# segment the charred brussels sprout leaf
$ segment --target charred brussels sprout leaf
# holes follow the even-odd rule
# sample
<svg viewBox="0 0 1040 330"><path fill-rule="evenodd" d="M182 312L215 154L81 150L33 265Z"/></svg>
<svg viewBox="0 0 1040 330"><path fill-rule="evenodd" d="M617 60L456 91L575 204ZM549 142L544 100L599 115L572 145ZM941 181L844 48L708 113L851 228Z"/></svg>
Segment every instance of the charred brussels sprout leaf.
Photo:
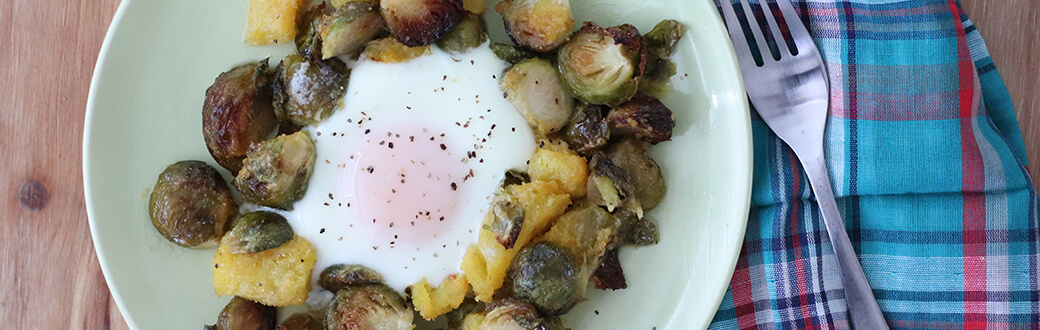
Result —
<svg viewBox="0 0 1040 330"><path fill-rule="evenodd" d="M192 248L214 248L236 215L238 206L232 198L232 192L215 168L203 162L197 161L180 161L169 166L160 174L150 197L149 212L154 227L168 240L181 246Z"/></svg>
<svg viewBox="0 0 1040 330"><path fill-rule="evenodd" d="M309 182L310 176L313 170L316 154L315 146L307 132L302 131L287 136L283 135L256 145L250 150L243 169L236 178L235 185L246 199L260 205L291 210L293 203L303 197Z"/></svg>
<svg viewBox="0 0 1040 330"><path fill-rule="evenodd" d="M278 325L277 330L324 330L325 328L324 324L313 316L306 313L296 313L291 316L280 324Z"/></svg>
<svg viewBox="0 0 1040 330"><path fill-rule="evenodd" d="M567 91L564 83L560 80L556 70L548 60L540 59L528 59L516 64L504 73L500 80L500 87L505 91L507 100L514 105L525 118L530 126L535 129L536 133L547 134L558 131L567 124L574 110L574 101Z"/></svg>
<svg viewBox="0 0 1040 330"><path fill-rule="evenodd" d="M615 245L622 245L645 246L657 244L659 241L659 232L655 223L646 217L641 218L629 212L622 211L613 213L620 223L618 231L618 238Z"/></svg>
<svg viewBox="0 0 1040 330"><path fill-rule="evenodd" d="M644 42L636 29L629 25L625 25L604 29L593 23L587 21L582 28L565 44L559 50L557 60L560 73L579 100L594 104L616 105L628 100L636 93L639 79L643 72L646 51Z"/></svg>
<svg viewBox="0 0 1040 330"><path fill-rule="evenodd" d="M513 41L524 47L535 51L544 53L553 51L566 42L573 32L574 26L574 20L568 0L505 0L496 5L495 10L503 16L506 31Z"/></svg>
<svg viewBox="0 0 1040 330"><path fill-rule="evenodd" d="M236 254L254 253L276 248L291 240L295 237L294 231L285 218L276 213L264 211L258 211L242 215L234 222L233 226L225 239L231 253Z"/></svg>
<svg viewBox="0 0 1040 330"><path fill-rule="evenodd" d="M675 123L672 111L656 98L641 92L628 101L612 109L606 119L613 134L621 135L629 135L652 144L670 140Z"/></svg>
<svg viewBox="0 0 1040 330"><path fill-rule="evenodd" d="M495 197L491 203L491 209L488 216L492 218L491 225L491 230L494 234L496 239L500 244L507 249L512 249L520 233L525 217L525 212L516 196L503 189Z"/></svg>
<svg viewBox="0 0 1040 330"><path fill-rule="evenodd" d="M276 131L278 122L272 107L271 78L268 72L267 60L237 66L219 75L207 90L203 110L203 134L208 150L216 162L233 173L238 172L242 165L242 161L251 144L268 138Z"/></svg>
<svg viewBox="0 0 1040 330"><path fill-rule="evenodd" d="M441 38L454 28L462 18L464 12L462 0L380 0L380 6L382 15L392 36L402 44L412 47L428 45Z"/></svg>
<svg viewBox="0 0 1040 330"><path fill-rule="evenodd" d="M358 56L368 41L375 39L385 32L383 20L379 12L378 3L367 1L349 1L322 18L319 32L321 37L322 47L322 58L326 59L341 55L347 55L353 58Z"/></svg>
<svg viewBox="0 0 1040 330"><path fill-rule="evenodd" d="M206 326L207 329L220 330L263 329L274 329L277 322L276 317L276 308L267 306L239 297L235 297L223 308L218 317L217 324L210 326Z"/></svg>
<svg viewBox="0 0 1040 330"><path fill-rule="evenodd" d="M487 35L484 23L481 16L471 13L466 13L463 18L453 30L435 43L441 48L447 51L456 53L463 52L469 49L477 47L484 43L487 39Z"/></svg>
<svg viewBox="0 0 1040 330"><path fill-rule="evenodd" d="M328 267L320 273L318 285L323 288L332 292L336 292L350 285L373 284L381 284L385 279L377 272L369 268L359 265L336 264Z"/></svg>
<svg viewBox="0 0 1040 330"><path fill-rule="evenodd" d="M564 314L574 306L580 298L579 287L584 287L580 280L580 276L577 262L569 250L549 242L540 242L528 246L521 250L514 260L509 272L512 283L512 289L516 297L530 303L535 306L541 315L551 316Z"/></svg>
<svg viewBox="0 0 1040 330"><path fill-rule="evenodd" d="M490 47L494 54L499 58L511 64L515 64L527 59L533 58L537 56L535 53L502 43L492 43Z"/></svg>
<svg viewBox="0 0 1040 330"><path fill-rule="evenodd" d="M612 163L632 174L633 183L636 189L635 194L643 210L650 210L657 206L666 193L666 184L659 166L652 158L646 155L644 143L632 138L628 138L620 141L610 147L607 151L607 156Z"/></svg>
<svg viewBox="0 0 1040 330"><path fill-rule="evenodd" d="M647 44L647 51L649 56L660 58L668 58L673 50L675 45L681 37L683 28L682 24L674 20L664 20L659 23L649 32L643 36Z"/></svg>
<svg viewBox="0 0 1040 330"><path fill-rule="evenodd" d="M322 48L322 41L319 32L326 6L324 2L314 6L299 17L296 23L298 32L294 40L297 51L297 53L310 60L316 60L320 57Z"/></svg>
<svg viewBox="0 0 1040 330"><path fill-rule="evenodd" d="M589 162L590 176L588 183L589 199L598 205L606 207L608 211L613 212L615 208L624 205L626 209L632 210L638 214L643 213L638 201L632 199L636 194L636 188L632 173L616 165L609 159L605 157L600 152L591 157Z"/></svg>
<svg viewBox="0 0 1040 330"><path fill-rule="evenodd" d="M586 154L591 151L597 149L606 145L610 138L610 131L603 114L609 109L604 106L585 103L582 102L576 107L575 112L566 128L564 130L564 137L569 146L580 154Z"/></svg>
<svg viewBox="0 0 1040 330"><path fill-rule="evenodd" d="M380 284L347 286L336 293L334 300L328 307L325 320L327 329L332 330L361 329L383 329L392 330L396 329L407 330L413 326L414 313L399 294L388 286Z"/></svg>
<svg viewBox="0 0 1040 330"><path fill-rule="evenodd" d="M275 93L275 110L281 118L285 118L300 126L315 125L320 123L330 116L335 111L337 102L344 95L349 75L349 70L345 63L336 58L331 58L327 60L308 60L300 54L293 54L286 57L279 66L279 75L274 87Z"/></svg>
<svg viewBox="0 0 1040 330"><path fill-rule="evenodd" d="M682 36L682 24L673 20L664 20L656 25L652 31L643 36L647 46L648 53L646 71L639 81L639 90L659 98L665 96L670 79L676 72L676 64L669 59L675 45Z"/></svg>

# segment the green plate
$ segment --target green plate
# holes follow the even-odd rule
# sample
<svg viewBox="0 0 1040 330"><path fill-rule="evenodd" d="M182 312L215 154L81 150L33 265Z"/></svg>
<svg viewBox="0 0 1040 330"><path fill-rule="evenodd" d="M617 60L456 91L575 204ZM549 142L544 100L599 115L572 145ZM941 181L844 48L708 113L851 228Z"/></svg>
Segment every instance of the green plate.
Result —
<svg viewBox="0 0 1040 330"><path fill-rule="evenodd" d="M252 47L242 43L248 0L202 1L123 0L101 48L89 95L84 133L83 164L86 205L96 251L106 279L122 314L133 329L196 329L213 321L229 297L216 297L211 283L213 251L184 249L166 241L152 228L147 211L147 199L158 175L168 164L190 158L212 163L201 134L201 109L205 90L219 73L241 63L265 58L280 59L291 51L291 46ZM655 246L622 250L621 259L630 288L611 292L589 290L588 299L565 317L566 325L576 329L681 329L706 327L720 304L735 265L747 219L751 177L751 140L749 111L733 51L711 0L572 0L577 21L593 20L604 27L629 22L645 32L662 19L678 19L688 27L674 56L679 68L670 95L663 100L675 113L677 124L673 141L658 145L651 151L663 169L670 190L660 206L648 214L660 222L661 243ZM507 40L491 2L487 16L493 40Z"/></svg>

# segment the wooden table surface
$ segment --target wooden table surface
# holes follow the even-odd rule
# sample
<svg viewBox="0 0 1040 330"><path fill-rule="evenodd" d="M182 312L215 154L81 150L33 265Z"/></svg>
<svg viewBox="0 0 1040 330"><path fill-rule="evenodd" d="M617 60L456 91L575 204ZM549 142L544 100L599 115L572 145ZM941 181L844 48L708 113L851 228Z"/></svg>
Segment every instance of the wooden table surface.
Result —
<svg viewBox="0 0 1040 330"><path fill-rule="evenodd" d="M0 71L0 219L0 320L7 329L84 329L127 328L110 295L93 250L84 204L81 167L81 148L84 112L93 68L105 33L120 0L46 1L0 0L0 57L9 62ZM1040 22L1040 0L962 0L964 8L977 25L986 41L1014 101L1031 161L1040 162L1040 56L1040 32L1035 28ZM1040 164L1030 168L1033 178L1040 177Z"/></svg>

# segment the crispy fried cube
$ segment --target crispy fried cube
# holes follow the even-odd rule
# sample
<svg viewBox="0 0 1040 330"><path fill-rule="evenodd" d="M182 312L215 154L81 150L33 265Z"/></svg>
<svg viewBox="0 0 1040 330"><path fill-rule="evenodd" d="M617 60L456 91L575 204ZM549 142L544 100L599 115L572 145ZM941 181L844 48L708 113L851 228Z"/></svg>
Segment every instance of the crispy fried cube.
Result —
<svg viewBox="0 0 1040 330"><path fill-rule="evenodd" d="M316 261L316 253L309 242L298 236L279 247L255 253L241 254L232 254L226 241L215 251L213 278L215 291L219 295L231 295L240 296L270 306L281 306L298 305L304 303L310 290L311 273Z"/></svg>
<svg viewBox="0 0 1040 330"><path fill-rule="evenodd" d="M253 45L267 45L271 44L293 42L297 32L296 22L300 8L306 6L309 1L305 0L250 0L246 31L244 35L244 42Z"/></svg>
<svg viewBox="0 0 1040 330"><path fill-rule="evenodd" d="M409 60L420 56L432 54L430 46L409 47L399 42L391 36L385 38L369 41L363 52L363 56L373 61L387 63L396 63L405 62Z"/></svg>
<svg viewBox="0 0 1040 330"><path fill-rule="evenodd" d="M437 288L432 288L425 278L421 281L411 286L412 301L415 308L424 319L431 320L456 308L463 302L469 290L469 284L464 273L459 275L452 275L445 279Z"/></svg>
<svg viewBox="0 0 1040 330"><path fill-rule="evenodd" d="M539 147L531 158L528 167L528 173L532 180L554 181L559 183L564 190L573 198L585 197L588 171L586 160L568 148L564 142L557 140L539 140Z"/></svg>

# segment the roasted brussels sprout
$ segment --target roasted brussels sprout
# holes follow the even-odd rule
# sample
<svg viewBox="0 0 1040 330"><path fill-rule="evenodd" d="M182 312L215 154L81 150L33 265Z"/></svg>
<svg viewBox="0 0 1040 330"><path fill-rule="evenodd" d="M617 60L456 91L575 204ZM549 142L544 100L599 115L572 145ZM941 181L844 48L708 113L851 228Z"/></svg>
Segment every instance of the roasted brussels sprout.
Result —
<svg viewBox="0 0 1040 330"><path fill-rule="evenodd" d="M278 122L272 105L271 78L268 72L267 59L260 61L241 65L219 75L207 90L203 110L203 134L208 150L216 162L233 173L238 172L242 165L242 160L251 144L268 138L277 130Z"/></svg>
<svg viewBox="0 0 1040 330"><path fill-rule="evenodd" d="M294 42L298 54L311 61L320 59L322 47L322 41L319 32L326 9L326 4L323 2L312 7L301 15L296 21L297 33Z"/></svg>
<svg viewBox="0 0 1040 330"><path fill-rule="evenodd" d="M325 60L310 60L299 54L292 54L283 59L277 70L279 73L273 87L275 94L274 100L275 110L281 118L285 118L300 126L315 125L325 120L335 111L338 100L342 97L345 92L349 74L349 70L345 63L336 58L332 58Z"/></svg>
<svg viewBox="0 0 1040 330"><path fill-rule="evenodd" d="M152 223L161 235L170 241L184 247L195 248L206 248L215 247L237 214L238 204L233 200L231 190L216 169L202 161L180 161L169 166L160 174L150 196L149 211Z"/></svg>
<svg viewBox="0 0 1040 330"><path fill-rule="evenodd" d="M608 211L613 212L616 207L621 206L623 202L628 203L635 203L630 205L626 204L626 208L634 211L638 214L643 213L638 201L631 200L636 196L636 189L633 174L621 168L600 153L596 153L591 158L588 164L590 171L590 177L587 188L589 199L598 205L606 207Z"/></svg>
<svg viewBox="0 0 1040 330"><path fill-rule="evenodd" d="M350 1L337 8L331 13L324 16L321 21L320 32L322 47L322 58L326 59L336 56L347 55L353 58L358 56L368 42L378 37L385 32L383 20L379 12L378 3L367 1Z"/></svg>
<svg viewBox="0 0 1040 330"><path fill-rule="evenodd" d="M250 150L244 163L244 167L235 180L235 185L246 199L260 205L288 210L292 210L292 204L305 194L314 165L316 157L316 148L313 141L307 132L302 131L289 135L283 135L253 146Z"/></svg>
<svg viewBox="0 0 1040 330"><path fill-rule="evenodd" d="M511 64L515 64L527 59L533 58L537 56L535 53L502 43L492 43L489 47L497 57Z"/></svg>
<svg viewBox="0 0 1040 330"><path fill-rule="evenodd" d="M640 217L630 212L620 211L613 214L617 218L620 224L618 231L618 237L613 245L618 246L623 245L644 246L653 245L659 243L659 232L657 226L652 220L647 217Z"/></svg>
<svg viewBox="0 0 1040 330"><path fill-rule="evenodd" d="M371 284L369 285L355 285L347 286L337 292L333 301L328 307L325 320L327 329L332 330L361 329L385 329L389 330L398 329L407 330L413 326L414 313L399 294L388 286L380 284Z"/></svg>
<svg viewBox="0 0 1040 330"><path fill-rule="evenodd" d="M435 43L442 49L451 52L459 53L479 46L485 42L488 38L483 20L479 15L471 13L466 13L456 27L450 32Z"/></svg>
<svg viewBox="0 0 1040 330"><path fill-rule="evenodd" d="M309 313L297 313L292 315L287 319L277 326L277 330L325 330L324 324Z"/></svg>
<svg viewBox="0 0 1040 330"><path fill-rule="evenodd" d="M580 102L576 107L575 111L564 131L564 138L570 147L580 154L586 155L591 151L602 147L606 145L610 138L610 131L603 114L609 109L606 106L596 105Z"/></svg>
<svg viewBox="0 0 1040 330"><path fill-rule="evenodd" d="M264 329L262 330L274 329L277 322L276 317L276 308L267 306L239 297L235 297L224 307L220 313L216 324L205 326L206 330L241 330Z"/></svg>
<svg viewBox="0 0 1040 330"><path fill-rule="evenodd" d="M503 16L506 31L513 41L524 47L535 51L544 53L553 51L565 43L572 34L574 27L574 20L568 0L505 0L496 5L495 10Z"/></svg>
<svg viewBox="0 0 1040 330"><path fill-rule="evenodd" d="M631 174L635 188L635 193L640 205L643 210L650 210L657 206L666 193L666 184L660 168L656 162L645 153L645 148L642 142L629 138L620 141L608 148L607 155L611 162Z"/></svg>
<svg viewBox="0 0 1040 330"><path fill-rule="evenodd" d="M462 0L380 0L380 6L382 15L392 36L403 44L412 47L428 45L445 35L454 28L462 18L464 12Z"/></svg>
<svg viewBox="0 0 1040 330"><path fill-rule="evenodd" d="M560 48L557 57L557 64L563 79L579 99L586 102L596 104L618 105L628 100L636 93L639 79L643 72L646 51L645 44L635 27L624 25L604 29L593 23L588 22L565 44Z"/></svg>
<svg viewBox="0 0 1040 330"><path fill-rule="evenodd" d="M540 320L539 315L534 306L524 301L513 298L506 298L490 302L485 309L485 316L482 323L481 329L505 329L528 330L538 330L542 328L539 326Z"/></svg>
<svg viewBox="0 0 1040 330"><path fill-rule="evenodd" d="M231 253L236 254L254 253L276 248L293 239L295 234L292 228L284 217L276 213L265 211L257 211L242 215L234 222L232 227L225 239Z"/></svg>
<svg viewBox="0 0 1040 330"><path fill-rule="evenodd" d="M579 287L584 288L585 283L581 281L578 264L570 250L550 242L538 242L523 248L515 258L509 272L509 276L512 282L512 288L514 296L534 305L541 315L551 316L564 314L572 308L581 298Z"/></svg>
<svg viewBox="0 0 1040 330"><path fill-rule="evenodd" d="M622 135L631 135L652 144L670 140L675 123L672 111L656 98L644 93L638 93L630 100L612 109L607 116L606 120L613 134Z"/></svg>
<svg viewBox="0 0 1040 330"><path fill-rule="evenodd" d="M487 216L491 218L491 230L494 234L496 239L500 244L507 249L512 249L520 233L525 217L525 212L516 196L504 189L498 192L492 201L490 209Z"/></svg>
<svg viewBox="0 0 1040 330"><path fill-rule="evenodd" d="M359 265L336 264L328 267L321 272L318 283L322 288L332 292L337 292L345 287L350 285L373 284L378 284L383 283L384 279L381 274L369 268Z"/></svg>
<svg viewBox="0 0 1040 330"><path fill-rule="evenodd" d="M615 248L606 251L600 261L600 265L596 269L590 279L595 288L602 290L617 290L627 288L627 283L618 258L618 250Z"/></svg>
<svg viewBox="0 0 1040 330"><path fill-rule="evenodd" d="M563 128L568 122L574 110L574 101L567 91L556 70L548 60L538 58L525 60L515 65L505 72L500 80L500 85L507 98L526 119L529 125L539 134L547 134L555 132Z"/></svg>
<svg viewBox="0 0 1040 330"><path fill-rule="evenodd" d="M643 76L639 79L639 90L659 98L665 96L670 79L676 72L676 65L668 58L682 34L682 24L673 20L664 20L656 25L652 30L643 36L647 46L647 62Z"/></svg>

